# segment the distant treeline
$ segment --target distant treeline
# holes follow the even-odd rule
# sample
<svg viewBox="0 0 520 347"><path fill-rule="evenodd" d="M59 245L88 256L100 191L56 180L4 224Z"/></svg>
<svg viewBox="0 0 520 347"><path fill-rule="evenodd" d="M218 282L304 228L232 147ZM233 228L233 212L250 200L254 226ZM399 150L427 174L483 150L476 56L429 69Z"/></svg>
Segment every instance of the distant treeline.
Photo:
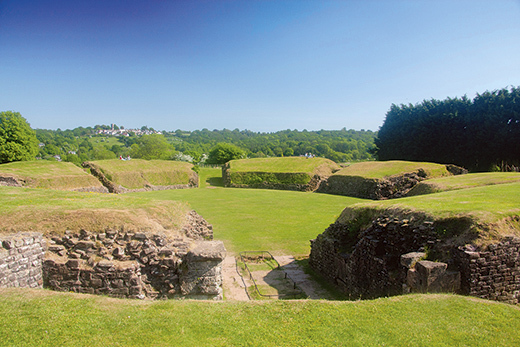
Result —
<svg viewBox="0 0 520 347"><path fill-rule="evenodd" d="M460 165L473 171L504 170L518 167L520 163L520 88L511 87L491 92L487 91L471 100L466 97L442 100L427 100L415 105L392 105L380 130L375 141L377 147L375 153L378 160L399 160L422 161Z"/></svg>
<svg viewBox="0 0 520 347"><path fill-rule="evenodd" d="M93 127L81 127L70 130L52 130L36 129L36 133L40 146L39 156L44 159L52 159L58 156L63 160L78 163L88 160L95 160L116 158L120 156L140 157L147 159L167 159L191 161L195 163L203 162L212 149L219 143L233 144L243 150L248 157L299 156L307 153L327 158L337 162L373 159L374 140L377 133L369 130L331 130L309 131L287 130L270 133L255 132L247 130L209 130L185 131L179 130L172 132L163 131L163 135L149 135L137 136L131 132L129 136L121 136L115 137L97 134L96 130L112 128L105 125L97 125Z"/></svg>
<svg viewBox="0 0 520 347"><path fill-rule="evenodd" d="M299 156L307 153L330 159L336 162L373 159L371 151L374 147L374 140L377 133L369 130L348 130L344 128L340 130L331 130L309 131L287 130L270 133L256 132L245 130L211 130L206 129L189 132L178 130L165 136L172 136L179 141L175 144L175 148L182 152L190 152L207 153L218 143L231 143L245 150L247 156L252 158L265 157Z"/></svg>

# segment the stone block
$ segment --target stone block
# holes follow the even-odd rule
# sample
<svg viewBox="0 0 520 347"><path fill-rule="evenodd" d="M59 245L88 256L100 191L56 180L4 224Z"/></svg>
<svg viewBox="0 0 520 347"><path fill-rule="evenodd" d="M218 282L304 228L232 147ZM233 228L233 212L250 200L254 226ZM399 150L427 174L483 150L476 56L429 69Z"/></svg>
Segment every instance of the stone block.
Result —
<svg viewBox="0 0 520 347"><path fill-rule="evenodd" d="M409 269L410 268L414 267L415 263L420 260L425 258L426 257L426 253L422 252L412 252L405 254L401 255L400 260L401 265Z"/></svg>
<svg viewBox="0 0 520 347"><path fill-rule="evenodd" d="M191 262L198 262L212 260L223 260L226 255L226 250L222 241L202 241L197 244L194 249L190 250L187 255L188 261Z"/></svg>

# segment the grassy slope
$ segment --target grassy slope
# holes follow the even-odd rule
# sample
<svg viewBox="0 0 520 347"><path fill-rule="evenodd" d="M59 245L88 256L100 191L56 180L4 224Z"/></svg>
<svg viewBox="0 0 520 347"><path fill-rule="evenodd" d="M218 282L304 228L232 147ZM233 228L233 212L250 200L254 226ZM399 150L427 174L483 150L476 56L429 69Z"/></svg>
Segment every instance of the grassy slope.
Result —
<svg viewBox="0 0 520 347"><path fill-rule="evenodd" d="M2 344L12 346L189 346L432 346L518 346L520 342L520 311L517 307L470 298L448 295L415 295L354 302L296 301L247 302L137 301L31 290L11 289L1 289L0 294L0 311L3 317L0 332Z"/></svg>
<svg viewBox="0 0 520 347"><path fill-rule="evenodd" d="M303 173L314 174L319 167L322 166L331 170L339 169L339 166L334 162L324 158L317 158L307 159L304 157L278 157L274 158L260 158L250 159L234 160L230 162L230 167L232 171L239 172L269 172L292 173Z"/></svg>
<svg viewBox="0 0 520 347"><path fill-rule="evenodd" d="M187 203L172 201L158 201L142 196L131 196L110 194L69 192L54 190L7 187L0 187L0 199L2 208L0 210L0 233L7 233L15 231L39 231L49 234L59 234L68 229L73 230L85 229L95 231L104 230L108 227L118 228L124 226L129 229L137 229L161 231L165 229L176 229L183 221L182 217L188 209Z"/></svg>
<svg viewBox="0 0 520 347"><path fill-rule="evenodd" d="M193 165L185 162L158 160L146 160L134 159L126 161L124 160L115 159L113 160L107 160L93 161L94 164L101 168L105 175L113 182L126 188L133 189L143 188L146 184L157 185L172 185L189 184L190 178L194 174L191 169Z"/></svg>
<svg viewBox="0 0 520 347"><path fill-rule="evenodd" d="M520 181L520 173L512 172L504 173L498 172L496 173L479 173L437 178L421 182L409 192L408 196L434 193L444 191L463 189L489 185L509 183Z"/></svg>
<svg viewBox="0 0 520 347"><path fill-rule="evenodd" d="M429 177L441 177L450 175L445 166L440 164L421 162L395 161L371 161L369 162L362 162L353 164L335 173L335 175L342 176L359 176L367 178L373 178L378 179L399 174L413 172L421 168L425 170Z"/></svg>
<svg viewBox="0 0 520 347"><path fill-rule="evenodd" d="M37 188L44 188L68 190L77 188L98 187L102 186L100 182L94 177L90 175L80 168L73 164L68 162L58 162L52 161L41 160L35 161L16 162L0 165L0 175L4 174L16 176L28 180L28 187Z"/></svg>

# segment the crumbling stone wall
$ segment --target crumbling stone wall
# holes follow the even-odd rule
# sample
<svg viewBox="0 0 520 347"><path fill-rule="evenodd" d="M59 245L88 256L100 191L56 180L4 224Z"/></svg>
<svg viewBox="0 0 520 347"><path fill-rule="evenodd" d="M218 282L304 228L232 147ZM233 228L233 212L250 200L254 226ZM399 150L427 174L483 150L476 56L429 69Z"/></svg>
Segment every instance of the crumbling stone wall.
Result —
<svg viewBox="0 0 520 347"><path fill-rule="evenodd" d="M481 298L506 302L513 304L518 304L520 299L520 238L516 237L506 237L500 243L492 244L481 250L475 247L470 245L458 248L454 253L455 261L461 272L461 293L469 295L476 296Z"/></svg>
<svg viewBox="0 0 520 347"><path fill-rule="evenodd" d="M360 177L361 176L352 176L332 175L322 182L316 192L349 196L377 200L398 198L406 196L408 192L414 188L418 183L428 178L426 171L420 168L416 171L387 177L380 179ZM469 172L465 169L454 165L448 164L445 168L453 175L467 174Z"/></svg>
<svg viewBox="0 0 520 347"><path fill-rule="evenodd" d="M311 267L337 285L353 298L370 298L382 296L402 294L402 284L406 282L406 271L400 263L401 255L413 251L424 249L425 245L432 248L438 240L432 222L413 223L409 220L381 216L373 221L371 225L358 235L350 231L351 226L337 222L331 225L314 240L311 240L311 250L309 262Z"/></svg>
<svg viewBox="0 0 520 347"><path fill-rule="evenodd" d="M352 298L369 298L413 292L452 292L515 304L520 303L520 237L507 237L500 241L480 249L473 245L456 247L439 238L435 231L436 223L425 221L418 223L410 220L381 216L373 221L371 225L359 234L349 225L337 222L331 225L311 243L310 266L344 291ZM427 260L426 249L436 261Z"/></svg>
<svg viewBox="0 0 520 347"><path fill-rule="evenodd" d="M420 169L416 172L408 173L401 175L393 176L382 179L373 179L357 176L348 176L334 175L330 177L319 186L317 192L324 193L357 197L377 200L402 197L422 180L426 179L427 175L424 170Z"/></svg>
<svg viewBox="0 0 520 347"><path fill-rule="evenodd" d="M118 297L159 299L185 297L191 298L222 299L222 276L221 272L222 262L225 256L225 249L221 241L198 241L182 238L171 240L163 235L117 231L96 234L83 231L79 234L68 233L62 237L55 237L50 241L49 250L43 265L44 286L54 290L106 295Z"/></svg>
<svg viewBox="0 0 520 347"><path fill-rule="evenodd" d="M20 233L0 238L1 247L0 248L0 287L22 287L41 288L43 283L42 278L42 260L44 256L45 248L44 250L45 243L41 234L35 233Z"/></svg>

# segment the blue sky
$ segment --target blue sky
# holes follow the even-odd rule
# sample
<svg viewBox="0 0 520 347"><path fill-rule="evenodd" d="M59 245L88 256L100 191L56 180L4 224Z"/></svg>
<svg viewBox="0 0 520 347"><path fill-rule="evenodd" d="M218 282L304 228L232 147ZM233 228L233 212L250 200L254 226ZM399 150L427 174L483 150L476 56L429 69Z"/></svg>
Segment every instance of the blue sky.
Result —
<svg viewBox="0 0 520 347"><path fill-rule="evenodd" d="M311 130L348 128L378 130L391 104L416 103L425 99L467 96L473 98L476 93L520 85L520 0L352 1L149 1L120 0L58 1L0 0L0 111L11 110L20 112L34 128L67 129L113 123L130 128L146 125L159 130L236 129L269 132L287 129Z"/></svg>

